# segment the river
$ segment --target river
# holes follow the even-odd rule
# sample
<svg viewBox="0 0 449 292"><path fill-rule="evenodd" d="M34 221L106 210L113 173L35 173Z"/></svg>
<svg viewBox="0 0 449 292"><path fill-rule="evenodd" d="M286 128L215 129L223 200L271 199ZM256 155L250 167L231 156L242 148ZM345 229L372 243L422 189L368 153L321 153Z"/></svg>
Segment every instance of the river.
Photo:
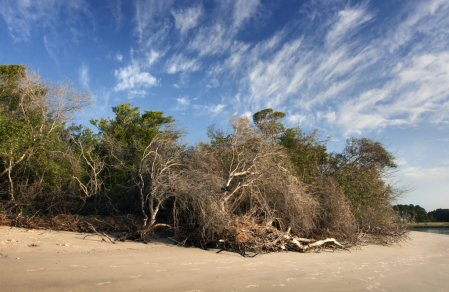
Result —
<svg viewBox="0 0 449 292"><path fill-rule="evenodd" d="M414 228L413 231L426 232L431 233L444 234L449 235L449 228Z"/></svg>

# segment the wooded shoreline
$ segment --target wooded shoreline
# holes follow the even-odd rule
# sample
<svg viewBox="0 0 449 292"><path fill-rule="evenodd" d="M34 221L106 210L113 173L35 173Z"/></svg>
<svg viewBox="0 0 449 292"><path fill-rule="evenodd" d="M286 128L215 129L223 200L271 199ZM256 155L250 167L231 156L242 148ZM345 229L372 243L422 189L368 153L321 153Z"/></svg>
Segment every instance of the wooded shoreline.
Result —
<svg viewBox="0 0 449 292"><path fill-rule="evenodd" d="M187 131L171 116L165 116L163 111L142 110L128 102L112 107L113 117L89 120L96 130L72 123L76 114L95 103L89 92L76 90L71 82L51 83L22 65L0 65L0 224L30 228L38 228L97 233L126 231L118 240L149 241L154 234L169 231L179 238L201 248L216 246L245 255L249 252L256 254L290 250L303 252L330 247L343 249L368 242L387 244L402 241L408 227L401 223L391 203L407 191L388 183L397 166L395 155L385 148L383 141L354 137L349 138L341 152L328 152L326 144L331 137L321 138L317 130L305 134L299 126L290 127L281 121L288 115L267 107L251 116L230 116L228 130L209 125L207 132L210 142L188 145L184 139Z"/></svg>

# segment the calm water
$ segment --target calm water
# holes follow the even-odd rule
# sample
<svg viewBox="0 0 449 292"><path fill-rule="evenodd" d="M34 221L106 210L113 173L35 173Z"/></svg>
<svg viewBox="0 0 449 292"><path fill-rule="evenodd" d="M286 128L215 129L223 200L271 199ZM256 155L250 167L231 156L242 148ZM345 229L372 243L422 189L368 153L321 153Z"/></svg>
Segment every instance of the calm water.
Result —
<svg viewBox="0 0 449 292"><path fill-rule="evenodd" d="M444 234L449 235L449 228L416 228L412 231L426 232L431 233Z"/></svg>

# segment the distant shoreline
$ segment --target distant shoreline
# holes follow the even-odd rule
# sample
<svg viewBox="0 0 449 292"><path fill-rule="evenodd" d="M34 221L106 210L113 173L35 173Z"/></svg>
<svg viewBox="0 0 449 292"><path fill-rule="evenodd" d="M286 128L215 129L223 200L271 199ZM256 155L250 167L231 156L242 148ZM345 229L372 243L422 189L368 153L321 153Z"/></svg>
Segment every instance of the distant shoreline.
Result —
<svg viewBox="0 0 449 292"><path fill-rule="evenodd" d="M436 223L419 223L411 224L411 225L414 229L417 228L449 228L449 222L440 222Z"/></svg>

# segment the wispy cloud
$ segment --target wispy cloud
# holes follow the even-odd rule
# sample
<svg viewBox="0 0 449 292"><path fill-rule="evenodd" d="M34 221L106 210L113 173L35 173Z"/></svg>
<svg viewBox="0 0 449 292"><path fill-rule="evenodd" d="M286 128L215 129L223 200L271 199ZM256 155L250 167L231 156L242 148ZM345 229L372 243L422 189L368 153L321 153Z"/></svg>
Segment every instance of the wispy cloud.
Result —
<svg viewBox="0 0 449 292"><path fill-rule="evenodd" d="M224 52L229 48L232 43L232 39L229 37L227 28L222 24L218 23L211 27L201 28L198 33L190 43L189 42L188 49L199 52L199 56L212 55Z"/></svg>
<svg viewBox="0 0 449 292"><path fill-rule="evenodd" d="M387 20L396 26L381 26L385 33L361 33L370 23L384 21L378 18L377 11L370 11L367 4L329 9L332 13L327 15L328 21L324 23L317 23L317 30L326 33L319 35L300 34L295 37L283 30L276 33L271 38L253 45L246 45L244 50L232 52L224 61L217 64L209 73L212 78L220 80L236 74L241 80L239 84L239 106L244 110L258 111L262 108L271 107L290 111L293 119L306 123L315 122L315 126L337 126L345 133L379 130L388 127L411 125L421 122L442 123L449 122L449 48L449 21L445 16L449 11L449 5L442 1L434 1L424 9L416 8L411 11L401 11L396 18ZM209 46L202 46L202 53L224 51L210 49L215 39L211 39ZM392 50L392 44L399 45L409 53ZM419 35L421 45L413 46L415 38ZM225 39L217 32L214 38ZM401 42L395 41L402 34ZM328 5L340 5L336 2ZM404 21L404 14L409 15ZM293 29L296 24L291 23Z"/></svg>
<svg viewBox="0 0 449 292"><path fill-rule="evenodd" d="M79 69L79 79L81 83L84 88L89 88L90 77L89 76L89 69L88 65L84 62L83 63Z"/></svg>
<svg viewBox="0 0 449 292"><path fill-rule="evenodd" d="M26 41L30 38L32 30L39 27L48 26L55 22L56 18L59 13L59 6L56 1L48 1L48 3L19 0L17 1L4 1L0 7L0 12L8 26L9 31L14 41Z"/></svg>
<svg viewBox="0 0 449 292"><path fill-rule="evenodd" d="M289 114L286 119L288 123L288 125L293 126L297 126L295 125L301 124L306 120L306 116L305 116L298 114Z"/></svg>
<svg viewBox="0 0 449 292"><path fill-rule="evenodd" d="M235 37L244 26L247 20L254 16L260 3L260 0L239 0L235 1L223 1L219 7L222 10L216 13L217 18L212 20L208 26L200 28L194 38L189 42L188 49L199 52L199 56L205 56L222 54L228 50L236 42ZM230 22L226 15L231 12L232 17L232 21Z"/></svg>
<svg viewBox="0 0 449 292"><path fill-rule="evenodd" d="M178 72L183 72L196 71L200 69L200 64L199 64L197 59L189 59L184 56L185 55L180 54L179 55L175 55L170 59L167 61L166 65L166 69L167 73L172 74L174 74Z"/></svg>
<svg viewBox="0 0 449 292"><path fill-rule="evenodd" d="M77 21L78 15L81 14L90 15L88 8L88 4L84 0L74 1L60 1L54 0L38 1L17 0L13 1L3 1L0 7L0 13L8 26L9 31L15 42L23 41L27 41L32 37L34 32L41 29L54 30L56 23L58 23L58 26L61 30L61 22L63 25L72 24ZM63 12L70 12L63 16ZM70 25L68 29L70 32Z"/></svg>
<svg viewBox="0 0 449 292"><path fill-rule="evenodd" d="M402 170L400 173L406 177L417 179L426 179L430 181L448 177L449 175L449 167L426 168L411 167L409 167ZM448 183L449 185L449 180Z"/></svg>
<svg viewBox="0 0 449 292"><path fill-rule="evenodd" d="M314 127L331 128L345 134L378 131L390 127L406 127L422 123L449 124L449 2L442 0L417 1L393 6L399 9L385 19L386 10L392 6L366 1L349 2L343 1L310 1L299 7L297 17L279 25L279 19L270 19L266 2L257 0L243 0L211 2L177 3L172 0L135 0L134 5L134 34L136 42L129 64L119 51L113 59L122 62L114 73L117 81L114 91L126 91L131 96L141 96L151 86L178 83L171 86L184 89L186 84L193 79L204 88L199 94L217 92L237 98L224 99L214 104L188 106L212 115L224 112L228 106L241 113L252 112L268 107L288 112L291 117L289 122L314 123ZM89 15L89 3L82 1L31 1L19 0L0 5L0 11L15 42L24 41L34 37L34 32L39 28L46 50L55 61L63 50L59 46L59 35L52 32L56 23L79 23L79 15ZM122 23L125 11L123 0L115 0L108 6L117 23ZM265 19L277 29L260 32L256 22ZM84 38L79 27L71 26L69 34L78 39ZM67 11L74 12L74 17L67 21L60 19ZM179 80L175 81L168 74L179 74ZM79 81L89 86L89 81L83 82L81 67ZM86 77L93 73L86 67ZM175 102L181 106L183 96ZM249 39L248 31L254 32Z"/></svg>
<svg viewBox="0 0 449 292"><path fill-rule="evenodd" d="M393 79L380 88L370 90L363 92L356 98L344 102L340 107L342 117L339 122L350 131L360 131L364 129L373 129L406 124L415 124L424 120L431 122L438 123L449 118L449 108L441 102L448 100L449 94L449 52L432 55L425 55L413 57L405 63L399 63L392 73Z"/></svg>
<svg viewBox="0 0 449 292"><path fill-rule="evenodd" d="M331 45L335 44L339 40L344 37L349 35L357 30L360 26L373 18L371 14L366 11L366 7L357 7L353 8L347 8L338 12L335 23L331 27L326 36L326 41Z"/></svg>
<svg viewBox="0 0 449 292"><path fill-rule="evenodd" d="M239 28L250 18L255 14L260 3L260 0L236 0L234 5L234 21L233 26Z"/></svg>
<svg viewBox="0 0 449 292"><path fill-rule="evenodd" d="M202 105L198 105L198 104L193 106L194 109L198 110L198 114L207 115L214 117L224 112L226 105L224 104L220 104Z"/></svg>
<svg viewBox="0 0 449 292"><path fill-rule="evenodd" d="M145 90L141 89L142 90L130 90L126 93L128 93L128 99L143 98L149 93Z"/></svg>
<svg viewBox="0 0 449 292"><path fill-rule="evenodd" d="M136 15L135 19L136 23L136 30L140 42L148 46L162 41L166 37L169 32L170 26L168 19L168 14L172 6L173 0L166 0L162 1L156 0L150 0L146 1L142 0L137 0L135 3L135 11Z"/></svg>
<svg viewBox="0 0 449 292"><path fill-rule="evenodd" d="M190 7L183 9L177 10L171 10L171 12L175 20L175 22L176 28L180 30L181 34L182 35L186 34L188 31L194 28L198 25L199 18L200 18L203 12L202 6L198 6L194 7Z"/></svg>
<svg viewBox="0 0 449 292"><path fill-rule="evenodd" d="M55 62L56 63L58 63L58 47L56 44L56 42L50 40L50 37L44 36L43 38L43 42L46 50L49 55Z"/></svg>
<svg viewBox="0 0 449 292"><path fill-rule="evenodd" d="M123 20L122 5L122 1L120 0L116 0L112 1L109 1L107 5L114 17L116 22L116 26L117 30L121 27Z"/></svg>
<svg viewBox="0 0 449 292"><path fill-rule="evenodd" d="M399 19L395 25L396 29L390 31L388 36L385 40L385 43L392 52L411 42L413 37L420 33L433 37L427 40L430 46L437 44L444 45L447 41L447 30L448 18L445 16L449 8L449 3L444 0L431 0L427 1L418 2L408 10L402 12ZM402 18L406 18L403 21Z"/></svg>
<svg viewBox="0 0 449 292"><path fill-rule="evenodd" d="M158 85L158 80L148 72L141 72L141 69L137 62L132 62L131 64L118 70L115 70L114 74L117 78L118 82L114 89L116 91L130 90L134 90L142 88L146 88Z"/></svg>
<svg viewBox="0 0 449 292"><path fill-rule="evenodd" d="M242 117L249 118L247 119L251 120L253 115L251 112L247 111L240 115ZM237 114L236 112L235 114Z"/></svg>
<svg viewBox="0 0 449 292"><path fill-rule="evenodd" d="M95 108L94 110L97 109L101 112L103 112L109 109L110 109L110 104L109 104L111 92L109 89L103 88L98 89L99 93L93 93L93 97L94 97L96 101ZM95 114L93 114L89 116L98 116Z"/></svg>
<svg viewBox="0 0 449 292"><path fill-rule="evenodd" d="M173 108L173 110L179 111L184 110L186 110L190 104L190 100L188 96L184 96L174 99L176 100L176 104Z"/></svg>
<svg viewBox="0 0 449 292"><path fill-rule="evenodd" d="M148 62L148 66L150 66L150 67L160 58L165 54L153 50L149 50L151 51L146 54L146 55Z"/></svg>
<svg viewBox="0 0 449 292"><path fill-rule="evenodd" d="M220 84L220 82L216 79L215 78L210 80L209 80L207 84L206 83L206 88L217 88Z"/></svg>
<svg viewBox="0 0 449 292"><path fill-rule="evenodd" d="M31 40L42 39L45 47L51 58L57 63L59 52L64 48L66 42L71 42L78 43L80 38L84 37L83 33L75 27L83 17L83 25L89 25L93 23L85 20L93 20L92 16L89 10L89 5L84 0L74 1L64 1L52 0L40 1L16 0L14 1L3 1L0 5L0 12L7 25L10 34L14 42L27 42Z"/></svg>

